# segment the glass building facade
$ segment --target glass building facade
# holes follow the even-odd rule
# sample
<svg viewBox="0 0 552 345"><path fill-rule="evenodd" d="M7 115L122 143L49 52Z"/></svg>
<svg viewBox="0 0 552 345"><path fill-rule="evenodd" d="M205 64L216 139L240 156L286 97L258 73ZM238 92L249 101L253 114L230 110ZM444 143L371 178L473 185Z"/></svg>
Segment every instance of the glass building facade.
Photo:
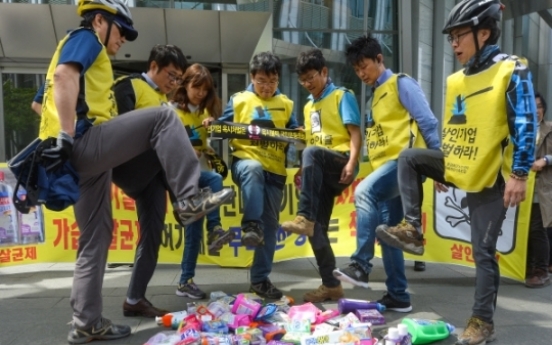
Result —
<svg viewBox="0 0 552 345"><path fill-rule="evenodd" d="M379 39L383 47L386 66L394 69L398 62L397 0L236 0L201 1L157 0L127 0L128 6L194 11L233 11L266 12L272 13L272 51L281 58L284 70L279 83L280 90L295 102L295 112L301 123L303 117L302 110L308 96L307 92L299 85L295 71L295 61L298 53L315 47L322 49L327 60L330 76L336 85L347 87L355 92L360 106L363 110L369 92L356 76L351 66L346 65L343 52L348 43L369 31ZM21 68L2 73L2 98L0 105L3 113L2 120L4 139L0 149L0 156L6 160L10 158L29 142L35 138L38 131L39 117L29 109L32 97L44 79L46 67L35 67L28 70ZM220 87L220 95L225 102L231 94L245 89L249 81L247 64L227 66L223 64L207 63ZM114 63L115 71L121 74L146 68L145 62L135 62L127 64L119 62ZM74 5L75 1L69 0L4 0L4 2L35 4L63 4ZM193 47L181 47L186 54L193 56ZM191 59L191 62L202 62Z"/></svg>

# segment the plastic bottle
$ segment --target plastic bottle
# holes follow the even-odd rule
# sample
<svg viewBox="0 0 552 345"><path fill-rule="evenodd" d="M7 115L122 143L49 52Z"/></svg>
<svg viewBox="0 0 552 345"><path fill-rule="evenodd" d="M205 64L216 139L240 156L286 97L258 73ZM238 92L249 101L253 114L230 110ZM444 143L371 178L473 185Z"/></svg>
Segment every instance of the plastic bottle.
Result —
<svg viewBox="0 0 552 345"><path fill-rule="evenodd" d="M386 310L385 306L381 304L376 302L372 302L364 300L350 299L342 298L338 300L338 309L341 314L347 314L351 312L354 312L359 309L376 309L380 312Z"/></svg>
<svg viewBox="0 0 552 345"><path fill-rule="evenodd" d="M158 325L162 325L166 327L177 327L173 329L177 328L179 323L188 315L186 311L180 311L178 312L174 312L168 313L160 317L155 318L156 322Z"/></svg>
<svg viewBox="0 0 552 345"><path fill-rule="evenodd" d="M389 342L394 345L399 344L400 340L400 337L398 329L394 327L390 327L387 334L384 338L385 340L385 344L387 345L388 343Z"/></svg>
<svg viewBox="0 0 552 345"><path fill-rule="evenodd" d="M18 235L17 212L11 201L12 193L12 189L5 181L4 171L0 171L0 244L9 243L9 244L18 243L19 241Z"/></svg>
<svg viewBox="0 0 552 345"><path fill-rule="evenodd" d="M412 345L412 336L408 332L408 328L406 324L401 323L397 325L400 339L399 345Z"/></svg>
<svg viewBox="0 0 552 345"><path fill-rule="evenodd" d="M412 337L412 344L416 345L421 344L425 344L440 340L447 338L454 329L454 326L439 320L415 319L409 318L405 318L400 322L406 325Z"/></svg>

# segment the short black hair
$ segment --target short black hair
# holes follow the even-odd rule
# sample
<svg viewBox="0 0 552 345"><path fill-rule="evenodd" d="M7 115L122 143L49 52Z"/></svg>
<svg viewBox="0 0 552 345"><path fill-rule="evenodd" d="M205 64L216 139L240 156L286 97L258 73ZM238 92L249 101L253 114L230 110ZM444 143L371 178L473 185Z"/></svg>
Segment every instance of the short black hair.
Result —
<svg viewBox="0 0 552 345"><path fill-rule="evenodd" d="M155 45L152 49L147 63L149 68L151 66L151 62L155 61L160 70L172 64L176 68L180 69L184 73L188 66L187 60L182 52L180 48L174 45Z"/></svg>
<svg viewBox="0 0 552 345"><path fill-rule="evenodd" d="M271 52L267 51L256 54L252 59L250 65L250 73L254 76L259 72L263 72L268 75L271 74L276 74L280 78L282 71L282 65L280 59L275 55Z"/></svg>
<svg viewBox="0 0 552 345"><path fill-rule="evenodd" d="M485 44L488 45L493 45L497 44L499 37L500 39L501 33L501 29L499 28L497 20L491 17L487 17L476 26L473 28L476 30L486 29L490 30L490 35L488 39L486 40Z"/></svg>
<svg viewBox="0 0 552 345"><path fill-rule="evenodd" d="M346 59L349 64L356 65L366 58L370 59L375 61L378 60L377 56L382 53L382 49L377 39L374 38L369 34L359 37L351 42L346 48L345 53Z"/></svg>
<svg viewBox="0 0 552 345"><path fill-rule="evenodd" d="M299 76L311 70L315 70L319 72L326 66L326 61L321 50L315 48L305 52L301 52L298 57L296 63L296 72Z"/></svg>
<svg viewBox="0 0 552 345"><path fill-rule="evenodd" d="M547 108L547 104L543 96L537 91L536 93L535 91L535 99L538 98L539 98L543 107L543 114L546 114Z"/></svg>

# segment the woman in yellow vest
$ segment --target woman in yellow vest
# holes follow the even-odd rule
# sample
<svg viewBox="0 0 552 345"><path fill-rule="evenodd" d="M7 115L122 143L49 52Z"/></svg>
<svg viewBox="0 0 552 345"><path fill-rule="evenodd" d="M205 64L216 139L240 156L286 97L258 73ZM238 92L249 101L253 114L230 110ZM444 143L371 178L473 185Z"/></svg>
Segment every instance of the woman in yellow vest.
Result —
<svg viewBox="0 0 552 345"><path fill-rule="evenodd" d="M219 118L222 111L221 102L217 94L214 81L208 69L203 65L196 63L188 67L184 75L182 86L177 89L172 99L172 104L175 108L177 114L185 128L202 166L199 181L199 188L210 188L214 193L223 189L223 179L221 175L213 171L205 159L205 152L213 149L208 146L206 126L213 120ZM208 253L212 255L220 251L223 245L232 241L234 237L234 232L223 229L221 225L220 209L217 208L207 215L185 227L185 242L181 264L182 272L176 291L177 296L187 297L195 299L203 299L206 295L193 281L203 233L203 224L205 217L208 235L207 239Z"/></svg>
<svg viewBox="0 0 552 345"><path fill-rule="evenodd" d="M379 226L376 231L381 240L416 255L423 254L423 241L421 230L422 175L435 180L437 191L446 190L448 185L465 190L470 217L472 251L476 268L476 286L472 314L463 333L459 336L457 344L462 345L484 344L495 339L495 332L493 320L500 277L496 253L496 246L507 208L516 206L525 199L527 176L534 160L536 115L534 95L530 71L517 59L501 53L496 44L500 36L499 22L504 6L499 0L463 0L452 9L443 31L447 36L455 55L464 68L447 78L445 112L443 119L442 142L441 150L408 149L400 154L398 167L399 185L405 216L405 222L396 227Z"/></svg>
<svg viewBox="0 0 552 345"><path fill-rule="evenodd" d="M304 300L310 302L322 302L326 300L336 300L344 296L340 281L334 277L332 272L336 267L336 261L328 235L329 225L335 197L342 193L352 182L358 171L358 160L361 146L360 113L356 99L351 91L334 85L328 75L328 68L322 53L318 48L299 54L296 64L296 71L299 77L299 83L310 93L309 100L304 108L305 130L307 141L307 146L302 155L301 174L301 191L297 215L296 219L282 223L282 229L301 235L307 235L318 264L322 282L318 289L308 292L304 296Z"/></svg>

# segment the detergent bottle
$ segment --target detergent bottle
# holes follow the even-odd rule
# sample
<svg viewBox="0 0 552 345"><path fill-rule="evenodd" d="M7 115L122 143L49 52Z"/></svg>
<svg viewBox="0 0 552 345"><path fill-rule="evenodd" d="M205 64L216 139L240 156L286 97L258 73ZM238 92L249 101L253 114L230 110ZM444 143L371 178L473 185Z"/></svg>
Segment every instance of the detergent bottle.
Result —
<svg viewBox="0 0 552 345"><path fill-rule="evenodd" d="M408 332L412 337L412 344L414 345L431 343L440 340L445 339L454 331L454 326L439 320L415 319L411 318L405 318L400 322L408 327Z"/></svg>

